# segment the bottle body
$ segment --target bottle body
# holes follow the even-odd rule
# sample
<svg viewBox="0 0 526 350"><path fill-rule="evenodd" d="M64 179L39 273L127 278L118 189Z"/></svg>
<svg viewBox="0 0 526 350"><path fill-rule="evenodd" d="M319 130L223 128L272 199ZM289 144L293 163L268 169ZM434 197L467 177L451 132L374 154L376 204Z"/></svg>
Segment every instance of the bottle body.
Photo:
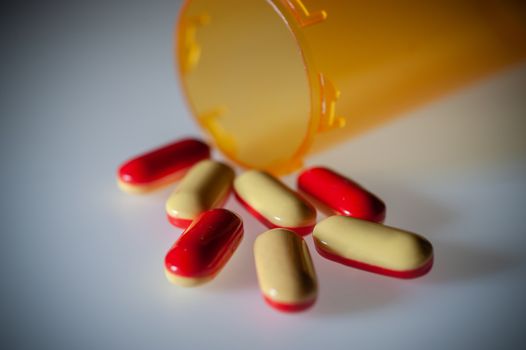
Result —
<svg viewBox="0 0 526 350"><path fill-rule="evenodd" d="M212 137L220 150L237 163L252 168L264 169L277 173L285 173L299 168L307 154L335 144L362 131L391 119L410 108L526 58L526 6L517 1L420 1L410 0L393 3L388 1L370 2L327 0L281 0L255 1L225 0L220 2L209 0L188 0L182 10L177 29L177 52L179 72L185 94L197 120Z"/></svg>

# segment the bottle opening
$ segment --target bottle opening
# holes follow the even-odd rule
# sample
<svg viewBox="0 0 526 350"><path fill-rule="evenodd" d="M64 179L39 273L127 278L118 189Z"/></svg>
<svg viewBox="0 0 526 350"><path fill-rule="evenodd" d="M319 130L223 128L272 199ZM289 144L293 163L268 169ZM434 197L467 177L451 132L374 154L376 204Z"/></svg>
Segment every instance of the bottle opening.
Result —
<svg viewBox="0 0 526 350"><path fill-rule="evenodd" d="M297 166L306 147L310 131L311 100L308 75L297 39L285 19L271 1L207 0L195 0L184 3L177 30L177 45L178 67L183 89L195 118L214 140L217 147L228 157L242 166L279 172L285 172Z"/></svg>

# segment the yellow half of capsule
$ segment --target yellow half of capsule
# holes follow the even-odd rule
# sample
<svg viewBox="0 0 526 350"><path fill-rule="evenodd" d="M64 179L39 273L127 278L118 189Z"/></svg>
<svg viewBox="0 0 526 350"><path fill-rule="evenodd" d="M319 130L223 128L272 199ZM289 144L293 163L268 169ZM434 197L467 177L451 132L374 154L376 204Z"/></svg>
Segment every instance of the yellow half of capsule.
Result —
<svg viewBox="0 0 526 350"><path fill-rule="evenodd" d="M292 231L279 228L267 231L259 235L255 241L254 246L254 254L257 273L260 288L264 296L275 302L286 304L300 304L312 302L317 297L317 279L308 248L304 240Z"/></svg>
<svg viewBox="0 0 526 350"><path fill-rule="evenodd" d="M222 205L229 193L235 176L234 171L228 166L220 162L209 160L203 160L190 169L166 202L166 210L167 214L174 218L192 220L204 211L212 209Z"/></svg>

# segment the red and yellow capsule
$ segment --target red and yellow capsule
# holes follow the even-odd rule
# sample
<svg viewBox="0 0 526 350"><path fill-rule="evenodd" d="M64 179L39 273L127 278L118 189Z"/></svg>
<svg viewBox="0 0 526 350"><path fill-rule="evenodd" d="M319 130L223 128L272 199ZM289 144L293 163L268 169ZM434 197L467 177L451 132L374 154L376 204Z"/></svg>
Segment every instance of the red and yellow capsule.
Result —
<svg viewBox="0 0 526 350"><path fill-rule="evenodd" d="M302 172L298 178L297 183L299 190L315 200L324 210L335 214L349 216L361 219L380 223L384 221L386 213L386 206L382 200L352 180L332 170L322 167L313 167Z"/></svg>
<svg viewBox="0 0 526 350"><path fill-rule="evenodd" d="M118 185L124 191L131 193L144 193L149 192L179 180L191 166L200 161L210 157L210 148L204 143L195 139L184 139L166 145L143 154L129 160L120 166L118 170Z"/></svg>
<svg viewBox="0 0 526 350"><path fill-rule="evenodd" d="M178 227L185 228L199 215L205 211L223 206L230 193L235 174L232 168L220 162L209 160L203 160L190 169L167 200L165 208L169 221L174 225Z"/></svg>
<svg viewBox="0 0 526 350"><path fill-rule="evenodd" d="M324 257L342 264L376 273L399 278L416 278L429 272L433 264L433 248L430 242L423 237L414 233L380 224L345 216L334 215L318 223L314 229L313 234L316 250Z"/></svg>
<svg viewBox="0 0 526 350"><path fill-rule="evenodd" d="M254 216L269 228L285 228L293 231L301 235L309 234L312 230L316 222L316 209L300 195L286 186L277 179L268 173L256 170L250 170L237 177L234 181L234 193L239 202Z"/></svg>
<svg viewBox="0 0 526 350"><path fill-rule="evenodd" d="M208 282L218 274L231 257L241 242L243 235L243 225L241 219L234 213L225 209L219 208L204 212L185 230L166 255L165 260L165 275L170 282L182 286L188 287L195 286Z"/></svg>
<svg viewBox="0 0 526 350"><path fill-rule="evenodd" d="M257 275L260 288L266 302L273 307L281 311L290 312L302 311L313 305L317 296L317 279L308 248L302 237L289 230L279 228L270 230L259 235L256 239L254 245L254 252Z"/></svg>

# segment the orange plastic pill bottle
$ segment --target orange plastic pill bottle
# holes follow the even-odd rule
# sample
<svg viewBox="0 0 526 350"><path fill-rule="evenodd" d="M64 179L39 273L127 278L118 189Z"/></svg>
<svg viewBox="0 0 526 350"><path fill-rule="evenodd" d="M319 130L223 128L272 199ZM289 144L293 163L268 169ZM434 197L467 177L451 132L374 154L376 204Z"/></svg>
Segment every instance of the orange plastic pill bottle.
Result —
<svg viewBox="0 0 526 350"><path fill-rule="evenodd" d="M285 173L298 169L308 153L325 148L394 117L401 112L498 70L526 59L526 2L505 0L407 0L403 1L305 0L185 0L176 28L176 58L183 91L193 114L202 128L210 135L216 145L228 158L245 167L263 169L276 173Z"/></svg>

